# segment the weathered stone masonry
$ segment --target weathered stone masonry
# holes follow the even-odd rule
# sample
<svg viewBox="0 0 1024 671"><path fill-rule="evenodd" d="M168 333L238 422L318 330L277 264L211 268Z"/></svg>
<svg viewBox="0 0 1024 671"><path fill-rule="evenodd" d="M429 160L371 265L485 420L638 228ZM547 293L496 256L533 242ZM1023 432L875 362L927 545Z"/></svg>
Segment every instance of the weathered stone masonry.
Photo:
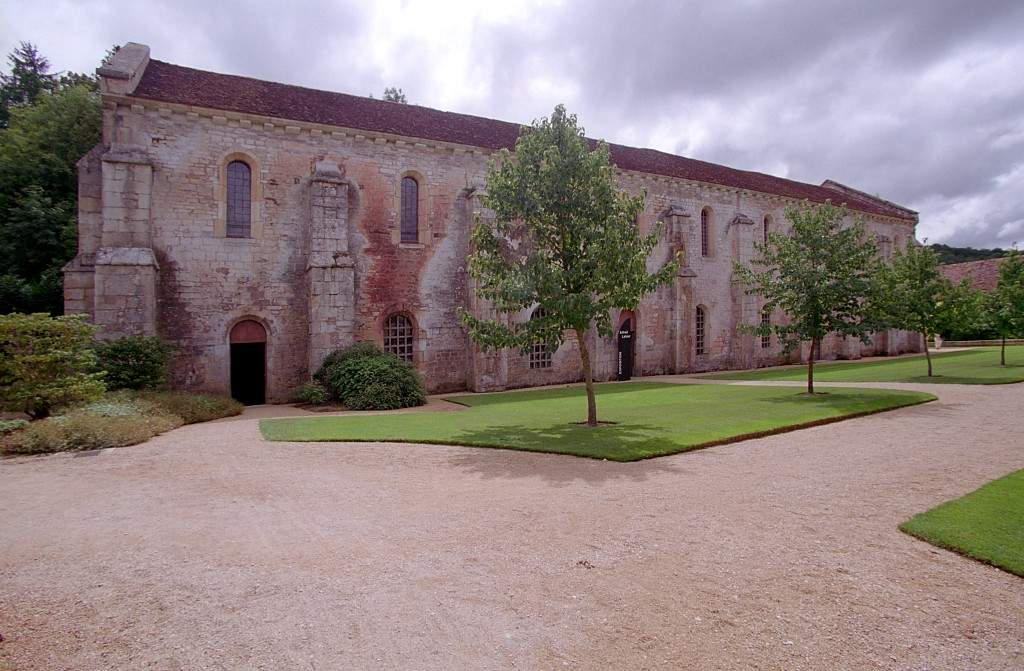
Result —
<svg viewBox="0 0 1024 671"><path fill-rule="evenodd" d="M553 353L551 368L530 368L529 357L517 352L483 353L470 342L456 315L461 306L483 315L489 308L474 296L466 270L470 228L480 208L488 155L514 138L514 128L500 122L190 70L150 60L148 47L129 43L100 73L104 108L103 143L79 162L79 252L65 270L65 312L88 314L105 338L131 333L158 334L179 346L176 383L189 388L227 392L230 379L229 332L241 320L254 320L266 328L267 399L284 401L332 349L360 340L382 341L382 323L392 314L404 314L414 325L414 362L432 391L497 389L577 380L578 356L574 338ZM673 283L645 299L636 310L636 375L775 364L784 361L778 344L738 333L737 323L758 321L760 304L731 285L732 261L751 259L767 216L773 231L785 223L783 209L798 195L847 203L890 248L914 236L915 213L831 182L816 187L650 152L659 161L673 161L719 182L678 176L655 161L649 171L622 167L631 160L642 168L649 151L612 147L623 189L649 194L639 226L646 231L661 221L665 234L651 261L652 268L681 249L687 262ZM252 223L249 238L225 236L225 179L228 162L242 160L252 169ZM872 347L838 339L823 343L822 356L829 358L918 350L920 343L912 334L893 332L879 336ZM418 241L400 242L401 180L408 175L418 182ZM598 380L616 375L616 341L595 337L591 344ZM334 96L325 122L307 105L288 113L289 96ZM694 316L698 305L705 310L705 354L695 355ZM701 254L701 211L708 208L708 255ZM180 85L184 77L216 78L216 86ZM233 86L233 96L215 104L187 96L222 95ZM487 131L500 135L494 141L461 139Z"/></svg>

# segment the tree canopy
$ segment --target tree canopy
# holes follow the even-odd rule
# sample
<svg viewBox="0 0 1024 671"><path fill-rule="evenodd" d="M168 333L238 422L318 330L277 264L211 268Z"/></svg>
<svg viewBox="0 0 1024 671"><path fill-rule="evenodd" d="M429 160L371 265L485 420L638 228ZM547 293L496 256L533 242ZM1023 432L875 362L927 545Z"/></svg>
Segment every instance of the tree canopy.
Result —
<svg viewBox="0 0 1024 671"><path fill-rule="evenodd" d="M806 202L802 207L791 206L785 211L792 228L789 233L771 232L766 243L754 242L756 256L751 265L734 264L734 280L743 286L747 294L762 297L764 312L783 311L787 316L785 321L744 325L746 330L762 335L775 335L788 353L804 343L810 343L807 392L813 394L813 363L818 344L830 334L854 337L870 343L869 334L877 328L877 247L873 237L868 237L860 219L846 225L847 211L830 203L815 205Z"/></svg>
<svg viewBox="0 0 1024 671"><path fill-rule="evenodd" d="M1001 340L1001 365L1005 365L1005 342L1007 338L1024 334L1024 254L1014 249L999 267L999 277L996 289L987 295L986 304L988 319Z"/></svg>
<svg viewBox="0 0 1024 671"><path fill-rule="evenodd" d="M678 264L673 258L648 273L648 259L660 239L659 227L643 235L637 224L646 197L619 191L607 146L599 142L592 151L575 117L559 104L549 118L541 119L522 131L513 153L504 150L487 171L487 188L481 202L494 213L493 219L481 218L473 231L469 270L478 296L489 302L499 316L484 319L464 311L461 316L473 340L486 349L515 348L523 350L539 342L554 350L564 341L567 331L575 334L588 395L588 424L597 425L592 366L587 338L592 328L605 337L612 336L612 310L635 308L642 297L672 279ZM544 309L532 319L521 316L539 305Z"/></svg>

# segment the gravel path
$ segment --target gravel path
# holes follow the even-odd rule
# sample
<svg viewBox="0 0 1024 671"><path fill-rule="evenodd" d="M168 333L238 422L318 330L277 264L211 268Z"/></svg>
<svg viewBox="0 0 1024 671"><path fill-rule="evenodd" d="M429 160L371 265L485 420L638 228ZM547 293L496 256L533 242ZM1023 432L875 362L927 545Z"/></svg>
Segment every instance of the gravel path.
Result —
<svg viewBox="0 0 1024 671"><path fill-rule="evenodd" d="M738 444L629 464L497 450L408 445L264 443L253 419L184 427L139 446L92 453L0 460L0 634L0 669L464 669L1024 669L1024 580L909 538L895 528L902 520L1024 465L1023 386L934 386L939 402Z"/></svg>

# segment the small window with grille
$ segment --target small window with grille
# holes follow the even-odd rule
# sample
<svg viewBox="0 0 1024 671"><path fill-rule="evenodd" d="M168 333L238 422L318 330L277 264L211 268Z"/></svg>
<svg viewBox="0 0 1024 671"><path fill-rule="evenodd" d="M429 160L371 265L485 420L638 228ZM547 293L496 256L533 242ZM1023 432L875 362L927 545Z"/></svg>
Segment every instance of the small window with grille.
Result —
<svg viewBox="0 0 1024 671"><path fill-rule="evenodd" d="M552 367L552 353L546 343L540 342L532 344L529 354L529 364L531 369L548 369ZM537 307L531 315L531 320L545 317L547 314L543 307Z"/></svg>
<svg viewBox="0 0 1024 671"><path fill-rule="evenodd" d="M705 354L706 324L706 312L703 306L696 307L695 319L694 350L696 355L700 356Z"/></svg>
<svg viewBox="0 0 1024 671"><path fill-rule="evenodd" d="M412 322L409 318L401 314L393 314L385 320L383 328L383 351L393 354L407 363L413 363L414 338Z"/></svg>
<svg viewBox="0 0 1024 671"><path fill-rule="evenodd" d="M771 335L766 333L761 335L760 342L761 340L761 348L764 349L770 348L771 344ZM769 327L771 323L770 319L770 315L768 311L763 311L761 315L761 327Z"/></svg>
<svg viewBox="0 0 1024 671"><path fill-rule="evenodd" d="M710 208L706 207L701 210L701 252L703 257L708 257L710 254L710 239L711 213Z"/></svg>

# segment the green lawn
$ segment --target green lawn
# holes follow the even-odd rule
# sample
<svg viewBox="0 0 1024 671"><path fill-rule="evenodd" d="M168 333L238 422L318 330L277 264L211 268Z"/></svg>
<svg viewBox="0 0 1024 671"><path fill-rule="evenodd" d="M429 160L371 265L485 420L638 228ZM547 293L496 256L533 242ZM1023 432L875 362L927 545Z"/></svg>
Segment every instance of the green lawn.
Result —
<svg viewBox="0 0 1024 671"><path fill-rule="evenodd" d="M971 493L916 516L900 526L901 530L937 546L949 549L1024 577L1024 468L987 484Z"/></svg>
<svg viewBox="0 0 1024 671"><path fill-rule="evenodd" d="M1008 346L1006 353L1007 367L999 366L999 347L981 347L963 351L933 354L933 377L927 377L927 365L923 355L868 362L822 362L815 365L815 382L903 382L926 383L993 384L1011 383L1024 381L1024 346ZM806 381L806 365L800 366L709 374L701 377L739 380Z"/></svg>
<svg viewBox="0 0 1024 671"><path fill-rule="evenodd" d="M924 393L871 389L830 389L827 394L809 397L790 387L715 385L684 385L636 382L603 384L597 386L599 419L617 424L591 428L575 424L586 417L585 390L581 387L550 389L504 393L464 395L449 400L469 407L461 411L278 419L261 421L260 428L269 441L380 441L435 443L549 452L620 461L630 461L685 451L710 445L931 401L936 397Z"/></svg>

